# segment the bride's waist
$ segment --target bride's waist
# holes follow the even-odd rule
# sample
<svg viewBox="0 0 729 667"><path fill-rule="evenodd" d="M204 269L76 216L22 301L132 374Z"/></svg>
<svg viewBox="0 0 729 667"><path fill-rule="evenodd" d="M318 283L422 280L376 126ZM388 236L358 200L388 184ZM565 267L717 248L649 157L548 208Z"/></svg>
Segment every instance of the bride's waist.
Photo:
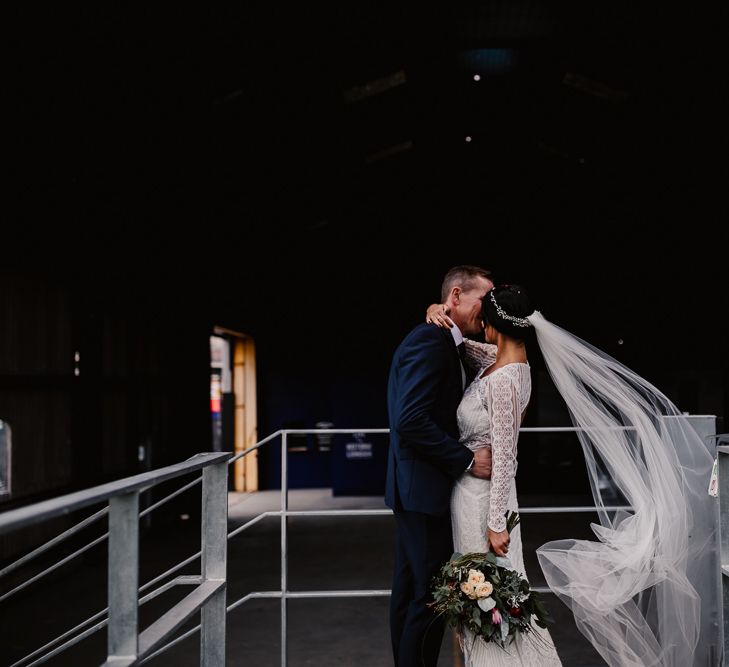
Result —
<svg viewBox="0 0 729 667"><path fill-rule="evenodd" d="M469 491L481 493L488 492L491 486L491 479L484 479L476 477L470 474L470 472L466 471L456 480L455 485L456 486Z"/></svg>
<svg viewBox="0 0 729 667"><path fill-rule="evenodd" d="M464 488L473 489L489 489L491 485L491 479L485 479L472 475L470 471L464 471L456 480L456 484ZM511 488L515 488L515 476L512 476L508 483Z"/></svg>

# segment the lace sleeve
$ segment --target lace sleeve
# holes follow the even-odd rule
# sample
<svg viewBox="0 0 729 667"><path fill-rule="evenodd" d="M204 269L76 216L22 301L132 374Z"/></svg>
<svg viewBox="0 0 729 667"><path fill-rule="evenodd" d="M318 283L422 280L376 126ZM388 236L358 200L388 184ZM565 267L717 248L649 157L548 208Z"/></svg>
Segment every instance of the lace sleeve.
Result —
<svg viewBox="0 0 729 667"><path fill-rule="evenodd" d="M491 401L488 407L491 425L492 471L488 525L494 532L500 532L506 529L505 515L511 487L511 483L515 473L515 465L517 453L518 421L519 417L517 388L510 374L500 370L491 377L488 395Z"/></svg>
<svg viewBox="0 0 729 667"><path fill-rule="evenodd" d="M465 348L465 356L467 365L474 370L479 370L494 363L496 358L497 348L495 345L479 342L464 338Z"/></svg>

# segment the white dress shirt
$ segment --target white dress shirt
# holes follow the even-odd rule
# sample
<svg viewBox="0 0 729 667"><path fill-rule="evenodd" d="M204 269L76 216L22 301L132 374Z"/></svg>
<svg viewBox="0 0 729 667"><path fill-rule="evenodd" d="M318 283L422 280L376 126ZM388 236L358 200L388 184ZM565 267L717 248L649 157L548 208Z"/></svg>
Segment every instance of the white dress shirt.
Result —
<svg viewBox="0 0 729 667"><path fill-rule="evenodd" d="M454 323L453 327L450 330L452 336L457 347L464 342L464 337L458 326ZM466 383L466 374L464 366L459 353L459 362L461 370L462 384L463 389L465 389ZM471 469L475 461L475 456L466 468L466 472Z"/></svg>

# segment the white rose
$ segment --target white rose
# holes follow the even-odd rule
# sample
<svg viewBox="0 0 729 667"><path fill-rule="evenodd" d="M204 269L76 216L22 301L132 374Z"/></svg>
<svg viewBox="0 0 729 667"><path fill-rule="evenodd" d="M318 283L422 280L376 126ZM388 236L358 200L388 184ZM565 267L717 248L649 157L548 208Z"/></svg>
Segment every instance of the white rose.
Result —
<svg viewBox="0 0 729 667"><path fill-rule="evenodd" d="M476 599L475 593L474 586L467 582L461 582L460 587L461 591L471 599Z"/></svg>
<svg viewBox="0 0 729 667"><path fill-rule="evenodd" d="M475 588L475 593L478 598L483 598L489 596L493 591L493 585L489 582L484 582L479 584Z"/></svg>
<svg viewBox="0 0 729 667"><path fill-rule="evenodd" d="M470 569L468 577L468 583L475 586L484 582L485 578L484 574L480 571L474 569Z"/></svg>

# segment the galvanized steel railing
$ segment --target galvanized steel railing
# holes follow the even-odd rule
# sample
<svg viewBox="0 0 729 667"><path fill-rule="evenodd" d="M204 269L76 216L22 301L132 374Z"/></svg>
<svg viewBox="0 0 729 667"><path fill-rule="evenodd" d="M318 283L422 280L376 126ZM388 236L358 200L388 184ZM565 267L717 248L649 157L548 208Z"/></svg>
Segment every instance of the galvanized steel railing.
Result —
<svg viewBox="0 0 729 667"><path fill-rule="evenodd" d="M720 554L722 590L723 629L724 633L723 644L724 656L729 658L729 434L718 434L716 438L717 447L718 483L718 495L720 507Z"/></svg>
<svg viewBox="0 0 729 667"><path fill-rule="evenodd" d="M196 596L188 601L187 608L202 606L207 595L215 595L215 608L207 604L208 612L203 613L202 623L163 645L162 635L169 637L182 622L177 614L160 620L153 637L144 633L139 638L139 646L144 652L139 654L137 662L113 662L113 664L143 664L202 629L201 664L217 667L224 664L225 628L225 542L222 538L227 528L220 526L221 507L215 504L219 524L208 535L212 542L204 542L202 577L177 577L141 598L138 604L142 604L178 584L198 584ZM281 510L263 512L226 535L229 540L269 516L279 517L281 524L281 589L277 591L252 591L226 607L228 613L253 598L272 598L281 600L281 666L286 667L288 659L287 599L390 596L390 590L363 590L289 591L288 586L288 548L287 519L291 516L372 516L393 514L389 509L369 510L290 510L288 506L288 436L316 434L388 434L390 429L287 429L277 431L232 458L227 455L199 455L210 457L216 456L230 464L281 436ZM119 609L132 609L136 603L137 583L135 575L128 571L125 576L119 571L114 586L125 584L126 592L116 591L116 610L109 609L109 623L118 626L115 631L110 630L110 656L112 643L116 651L133 648L129 623L119 616ZM9 667L33 667L66 649L107 624L106 619L83 631L86 626L104 617L107 610L103 610ZM0 578L105 514L103 509L1 571ZM595 506L553 506L549 507L521 507L519 513L561 513L596 512ZM102 536L43 572L0 597L0 602L107 537ZM143 592L201 556L199 551L142 586L137 592ZM127 502L118 506L116 511L130 530L135 508ZM200 482L200 477L187 484L141 513L140 517ZM523 427L520 432L576 432L574 427ZM201 588L203 581L220 581L224 584L217 590ZM216 475L216 488L226 488L222 473L207 473ZM609 506L605 511L630 510L630 506ZM119 484L156 474L152 472L115 483ZM4 515L0 515L0 534L3 530ZM549 592L548 588L534 587L539 592ZM214 468L226 468L220 462ZM124 576L129 577L125 582L120 579ZM63 645L51 648L65 640ZM203 474L204 490L206 470ZM195 469L189 466L185 472Z"/></svg>
<svg viewBox="0 0 729 667"><path fill-rule="evenodd" d="M0 534L19 529L108 500L108 506L4 569L0 574L6 574L108 513L110 532L2 596L7 598L102 540L108 538L108 608L17 662L14 665L34 665L44 662L104 626L108 625L107 658L105 665L117 667L135 666L146 659L189 618L199 610L202 616L201 653L205 667L224 667L225 655L227 520L227 465L230 453L199 454L184 462L0 514ZM200 576L177 577L138 601L139 542L139 493L154 485L202 469L202 559ZM196 586L189 594L140 634L138 630L138 606L178 584ZM80 633L58 648L51 647L108 612L107 619ZM160 577L145 586L153 585Z"/></svg>

